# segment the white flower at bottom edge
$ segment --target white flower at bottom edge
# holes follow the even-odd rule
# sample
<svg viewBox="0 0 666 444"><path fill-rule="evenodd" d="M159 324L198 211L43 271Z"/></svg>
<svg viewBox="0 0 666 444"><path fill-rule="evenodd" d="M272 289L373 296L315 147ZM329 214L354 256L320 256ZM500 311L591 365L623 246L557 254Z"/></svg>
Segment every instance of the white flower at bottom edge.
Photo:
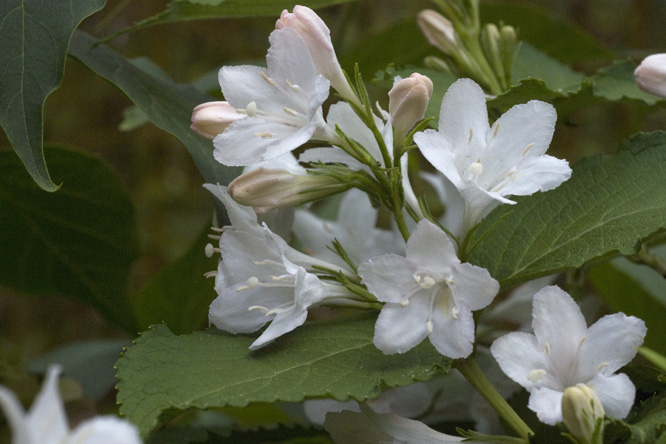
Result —
<svg viewBox="0 0 666 444"><path fill-rule="evenodd" d="M434 430L419 421L405 418L392 414L378 414L367 405L359 404L361 412L344 411L337 413L327 413L325 427L336 444L358 444L375 443L398 444L440 444L461 442L465 438L448 435ZM465 441L472 443L477 441Z"/></svg>
<svg viewBox="0 0 666 444"><path fill-rule="evenodd" d="M137 444L141 442L136 427L127 421L114 416L100 416L84 421L71 431L69 427L62 400L58 391L58 379L61 371L59 366L53 365L49 367L45 381L30 410L26 413L15 395L4 387L0 386L0 405L12 430L12 444Z"/></svg>
<svg viewBox="0 0 666 444"><path fill-rule="evenodd" d="M483 268L460 262L456 254L454 246L443 231L427 220L421 220L407 242L406 257L390 254L379 256L360 266L358 272L369 291L385 304L380 313L375 330L374 345L386 354L403 353L418 345L426 336L440 353L454 359L467 357L473 350L475 329L472 311L484 308L491 302L499 290L499 283Z"/></svg>
<svg viewBox="0 0 666 444"><path fill-rule="evenodd" d="M534 297L532 326L535 333L512 332L498 339L491 345L491 351L505 374L528 390L530 394L528 407L536 412L540 421L552 425L562 421L561 407L563 392L569 387L583 384L595 392L608 415L620 419L626 417L634 402L635 386L625 374L614 374L617 370L632 360L647 331L644 322L638 318L620 313L605 316L588 328L579 307L569 295L558 287L550 286L539 291Z"/></svg>

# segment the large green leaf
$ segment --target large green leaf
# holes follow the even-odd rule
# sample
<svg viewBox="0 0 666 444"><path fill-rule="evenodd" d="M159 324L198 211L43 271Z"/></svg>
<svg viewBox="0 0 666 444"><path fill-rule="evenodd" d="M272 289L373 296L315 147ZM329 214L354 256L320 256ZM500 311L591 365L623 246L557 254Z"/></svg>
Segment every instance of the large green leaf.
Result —
<svg viewBox="0 0 666 444"><path fill-rule="evenodd" d="M301 401L307 398L328 397L340 400L354 399L361 400L377 396L383 388L407 385L414 381L430 379L436 372L449 369L449 361L426 342L404 354L386 356L372 344L376 315L364 316L342 320L308 323L263 349L252 353L248 348L255 338L246 336L233 337L220 332L204 331L178 337L171 333L165 325L158 325L141 335L118 362L118 399L121 413L138 426L143 436L155 428L161 413L168 409L207 408L229 406L245 406L251 402Z"/></svg>
<svg viewBox="0 0 666 444"><path fill-rule="evenodd" d="M194 133L190 128L192 110L196 105L211 100L211 98L190 85L179 84L169 79L165 73L156 71L154 65L146 64L145 60L138 63L132 63L120 54L87 34L77 30L73 37L69 53L99 75L111 82L127 95L148 117L158 127L174 135L184 143L198 168L207 182L225 184L238 174L236 169L224 167L213 158L213 147L212 142Z"/></svg>
<svg viewBox="0 0 666 444"><path fill-rule="evenodd" d="M216 295L213 286L213 280L204 278L204 273L216 269L219 258L208 258L204 253L204 246L211 241L206 236L211 230L207 227L199 236L185 254L173 263L169 264L140 289L138 293L131 298L142 330L150 325L163 322L176 334L190 333L195 330L205 327L208 316L208 307Z"/></svg>
<svg viewBox="0 0 666 444"><path fill-rule="evenodd" d="M31 179L21 166L18 158L10 151L0 153L0 259L0 283L20 292L34 294L58 294L83 300L96 307L109 320L132 332L136 332L136 324L127 295L127 280L131 266L139 251L134 212L127 190L110 168L97 157L77 151L52 148L45 152L56 179L63 183L59 193L52 194L43 192Z"/></svg>
<svg viewBox="0 0 666 444"><path fill-rule="evenodd" d="M518 203L514 206L504 205L493 211L481 224L475 234L472 244L479 242L469 257L470 262L485 267L505 287L513 284L580 266L593 259L616 252L627 254L635 253L640 241L666 225L666 132L637 135L625 143L616 154L588 158L574 166L571 179L553 191L515 199Z"/></svg>
<svg viewBox="0 0 666 444"><path fill-rule="evenodd" d="M211 19L268 16L273 16L277 18L284 9L292 9L295 3L293 0L254 0L250 1L244 0L172 0L164 11L156 15L143 20L123 31L134 31L149 26L165 23L203 19ZM356 0L302 0L297 3L314 9L337 4L350 2Z"/></svg>
<svg viewBox="0 0 666 444"><path fill-rule="evenodd" d="M3 0L0 4L0 63L2 67L0 77L0 125L28 171L38 185L48 191L54 191L58 188L51 179L43 156L43 105L48 95L60 85L64 70L66 51L74 30L84 18L101 9L106 0Z"/></svg>

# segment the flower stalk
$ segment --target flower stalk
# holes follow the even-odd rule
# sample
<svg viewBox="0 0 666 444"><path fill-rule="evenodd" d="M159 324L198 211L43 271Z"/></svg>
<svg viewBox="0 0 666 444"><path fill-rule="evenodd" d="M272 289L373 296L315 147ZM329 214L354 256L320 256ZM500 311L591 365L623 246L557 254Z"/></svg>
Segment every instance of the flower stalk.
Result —
<svg viewBox="0 0 666 444"><path fill-rule="evenodd" d="M535 434L530 428L511 407L488 379L481 369L474 354L469 357L456 362L455 367L486 400L500 416L516 433L520 437L524 439L528 442L530 436Z"/></svg>

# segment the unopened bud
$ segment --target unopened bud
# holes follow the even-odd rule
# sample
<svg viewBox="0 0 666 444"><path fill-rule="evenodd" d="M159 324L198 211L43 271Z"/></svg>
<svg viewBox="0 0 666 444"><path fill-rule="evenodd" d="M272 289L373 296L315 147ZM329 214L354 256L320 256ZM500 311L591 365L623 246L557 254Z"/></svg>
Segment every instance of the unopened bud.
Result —
<svg viewBox="0 0 666 444"><path fill-rule="evenodd" d="M254 207L256 213L263 213L279 207L294 206L336 193L348 188L348 184L341 184L331 177L323 175L304 175L294 174L284 169L268 169L260 167L235 178L228 186L228 192L235 201L243 205Z"/></svg>
<svg viewBox="0 0 666 444"><path fill-rule="evenodd" d="M639 88L644 91L662 97L666 97L666 54L654 54L646 57L634 71L635 80Z"/></svg>
<svg viewBox="0 0 666 444"><path fill-rule="evenodd" d="M329 29L321 18L309 7L296 5L293 10L293 14L284 9L276 23L276 29L292 28L306 44L314 63L316 70L330 81L332 87L336 89L341 96L347 100L356 101L356 95L351 88L343 72L336 55L332 42Z"/></svg>
<svg viewBox="0 0 666 444"><path fill-rule="evenodd" d="M428 103L433 91L433 83L428 77L418 73L414 73L407 78L397 81L389 92L389 112L391 116L393 126L400 138L404 138L415 124L424 117Z"/></svg>
<svg viewBox="0 0 666 444"><path fill-rule="evenodd" d="M228 126L235 121L246 116L237 112L235 108L226 101L216 101L201 104L194 108L192 116L192 122L191 129L202 136L212 140L219 134L223 133Z"/></svg>
<svg viewBox="0 0 666 444"><path fill-rule="evenodd" d="M419 12L417 16L417 23L422 32L430 44L436 47L444 53L450 55L454 55L460 52L458 41L452 22L436 11L428 9Z"/></svg>
<svg viewBox="0 0 666 444"><path fill-rule="evenodd" d="M594 444L601 443L601 438L603 430L603 420L605 412L599 399L594 391L584 384L578 384L575 386L569 387L564 391L562 399L562 415L564 424L572 436L576 438L580 444Z"/></svg>

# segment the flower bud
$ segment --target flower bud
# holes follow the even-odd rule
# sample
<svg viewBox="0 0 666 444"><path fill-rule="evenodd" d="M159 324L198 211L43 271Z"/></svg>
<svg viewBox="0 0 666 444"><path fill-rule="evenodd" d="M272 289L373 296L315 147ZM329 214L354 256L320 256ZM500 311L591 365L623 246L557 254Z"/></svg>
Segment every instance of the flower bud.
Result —
<svg viewBox="0 0 666 444"><path fill-rule="evenodd" d="M644 91L662 97L666 97L666 54L654 54L646 57L634 71L635 80L639 88Z"/></svg>
<svg viewBox="0 0 666 444"><path fill-rule="evenodd" d="M319 16L309 7L296 5L293 10L293 14L284 9L276 23L276 29L292 28L306 44L314 63L316 70L330 81L332 87L336 89L341 96L347 100L356 101L356 95L350 86L337 58L330 36L330 30Z"/></svg>
<svg viewBox="0 0 666 444"><path fill-rule="evenodd" d="M422 32L430 44L436 47L444 53L448 55L454 55L459 53L459 49L458 40L452 22L439 13L433 10L426 9L419 12L417 16L417 23Z"/></svg>
<svg viewBox="0 0 666 444"><path fill-rule="evenodd" d="M191 129L202 136L212 140L219 134L223 133L228 126L235 121L246 116L237 112L235 108L226 101L216 101L201 104L194 108L191 120L192 120Z"/></svg>
<svg viewBox="0 0 666 444"><path fill-rule="evenodd" d="M572 436L576 438L580 444L592 444L601 443L601 438L605 413L601 402L594 391L584 384L578 384L575 386L569 387L564 391L562 399L562 412L563 422Z"/></svg>
<svg viewBox="0 0 666 444"><path fill-rule="evenodd" d="M323 175L304 175L294 174L284 169L267 169L263 167L259 167L239 176L229 184L228 191L232 198L240 204L253 207L257 213L263 213L279 207L293 206L337 193L349 188L347 184L341 184L331 177Z"/></svg>
<svg viewBox="0 0 666 444"><path fill-rule="evenodd" d="M410 77L397 81L389 92L389 110L392 120L392 125L401 139L405 137L416 123L424 117L428 103L433 91L433 83L428 77L414 72Z"/></svg>

